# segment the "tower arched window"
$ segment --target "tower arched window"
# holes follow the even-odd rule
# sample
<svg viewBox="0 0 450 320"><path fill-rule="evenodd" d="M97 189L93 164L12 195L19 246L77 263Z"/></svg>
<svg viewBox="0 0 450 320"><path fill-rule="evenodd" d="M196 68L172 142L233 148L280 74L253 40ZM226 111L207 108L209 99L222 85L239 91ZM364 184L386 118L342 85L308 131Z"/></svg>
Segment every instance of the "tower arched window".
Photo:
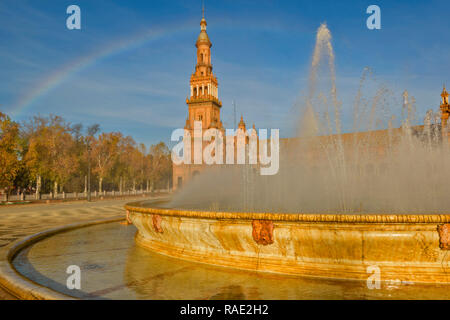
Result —
<svg viewBox="0 0 450 320"><path fill-rule="evenodd" d="M203 53L201 53L200 56L200 63L203 63Z"/></svg>

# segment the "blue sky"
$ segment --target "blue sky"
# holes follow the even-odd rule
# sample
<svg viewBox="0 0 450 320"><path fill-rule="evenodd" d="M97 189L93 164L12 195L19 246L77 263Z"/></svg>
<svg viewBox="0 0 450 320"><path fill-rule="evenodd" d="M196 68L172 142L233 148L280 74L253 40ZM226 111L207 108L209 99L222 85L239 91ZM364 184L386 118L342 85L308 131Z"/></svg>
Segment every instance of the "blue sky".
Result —
<svg viewBox="0 0 450 320"><path fill-rule="evenodd" d="M108 0L0 0L0 110L20 122L35 114L59 114L72 123L99 123L103 131L120 131L146 144L169 140L172 130L183 126L187 115L186 98L195 61L195 42L200 29L201 0ZM232 100L236 101L238 117L241 113L249 124L255 123L258 128L281 128L281 136L293 136L297 115L297 104L307 89L308 74L317 28L325 21L332 32L336 63L338 95L343 104L344 129L349 127L351 110L363 68L368 66L373 70L377 83L388 87L399 101L403 90L407 89L416 99L419 120L430 107L437 111L442 84L450 81L449 1L332 1L206 0L206 17L212 46L212 61L219 80L219 94L223 103L222 120L227 128L233 126ZM367 30L365 10L371 3L381 7L382 30ZM81 6L82 30L66 29L66 8L73 3ZM400 105L390 105L394 113L400 109Z"/></svg>

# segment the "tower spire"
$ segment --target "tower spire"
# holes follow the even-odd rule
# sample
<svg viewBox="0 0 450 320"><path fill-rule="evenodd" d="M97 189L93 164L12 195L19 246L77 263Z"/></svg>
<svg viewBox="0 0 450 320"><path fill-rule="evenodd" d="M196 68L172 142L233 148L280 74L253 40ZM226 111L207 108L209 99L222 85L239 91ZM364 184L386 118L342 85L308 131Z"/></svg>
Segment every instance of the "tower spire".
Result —
<svg viewBox="0 0 450 320"><path fill-rule="evenodd" d="M441 94L442 99L442 103L440 104L444 105L448 105L448 97L449 95L446 89L445 84L443 86L443 90Z"/></svg>
<svg viewBox="0 0 450 320"><path fill-rule="evenodd" d="M206 31L207 23L204 17L204 0L202 0L202 18L200 22L200 31L195 45L197 49L195 69L190 79L190 93L186 101L189 109L189 126L192 130L195 121L202 121L203 128L221 128L220 113L220 109L222 105L221 101L219 100L218 83L216 76L212 73L211 50L212 44Z"/></svg>
<svg viewBox="0 0 450 320"><path fill-rule="evenodd" d="M205 8L204 4L204 0L202 0L202 18L204 18L204 12Z"/></svg>

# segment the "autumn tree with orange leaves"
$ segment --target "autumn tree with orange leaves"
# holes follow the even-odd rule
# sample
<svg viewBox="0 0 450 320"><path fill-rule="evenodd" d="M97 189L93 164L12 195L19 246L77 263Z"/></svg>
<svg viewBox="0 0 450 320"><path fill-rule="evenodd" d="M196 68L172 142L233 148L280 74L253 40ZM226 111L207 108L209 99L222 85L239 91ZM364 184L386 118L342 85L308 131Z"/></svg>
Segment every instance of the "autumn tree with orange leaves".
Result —
<svg viewBox="0 0 450 320"><path fill-rule="evenodd" d="M19 153L19 125L11 120L8 116L0 112L0 189L4 189L8 193L12 189L17 174L20 168Z"/></svg>
<svg viewBox="0 0 450 320"><path fill-rule="evenodd" d="M48 118L36 117L26 124L26 130L24 135L27 141L27 150L23 159L32 176L39 180L43 177L53 183L53 193L56 194L64 189L65 182L66 184L71 176L77 172L79 163L77 157L75 141L70 132L70 127L59 116L51 116Z"/></svg>
<svg viewBox="0 0 450 320"><path fill-rule="evenodd" d="M100 193L103 191L103 180L111 170L119 154L119 144L122 138L122 134L117 132L110 133L104 133L100 134L98 138L93 142L92 149L92 156L94 163L93 172L98 175L98 189Z"/></svg>

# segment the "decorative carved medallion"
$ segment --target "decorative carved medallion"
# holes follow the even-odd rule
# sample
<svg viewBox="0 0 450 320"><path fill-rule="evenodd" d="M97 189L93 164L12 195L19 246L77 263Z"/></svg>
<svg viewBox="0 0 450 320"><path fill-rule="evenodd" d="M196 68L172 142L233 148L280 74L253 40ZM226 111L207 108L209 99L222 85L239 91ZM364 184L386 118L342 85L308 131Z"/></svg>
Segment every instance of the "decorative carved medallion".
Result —
<svg viewBox="0 0 450 320"><path fill-rule="evenodd" d="M441 225L438 225L438 230L440 241L440 248L443 250L450 250L450 224L445 224Z"/></svg>
<svg viewBox="0 0 450 320"><path fill-rule="evenodd" d="M268 220L253 220L252 224L253 228L252 235L256 243L264 245L268 245L273 243L273 232L274 226L272 221Z"/></svg>
<svg viewBox="0 0 450 320"><path fill-rule="evenodd" d="M162 217L159 215L154 214L153 216L152 214L152 219L154 230L158 233L163 233L163 230L161 226Z"/></svg>

